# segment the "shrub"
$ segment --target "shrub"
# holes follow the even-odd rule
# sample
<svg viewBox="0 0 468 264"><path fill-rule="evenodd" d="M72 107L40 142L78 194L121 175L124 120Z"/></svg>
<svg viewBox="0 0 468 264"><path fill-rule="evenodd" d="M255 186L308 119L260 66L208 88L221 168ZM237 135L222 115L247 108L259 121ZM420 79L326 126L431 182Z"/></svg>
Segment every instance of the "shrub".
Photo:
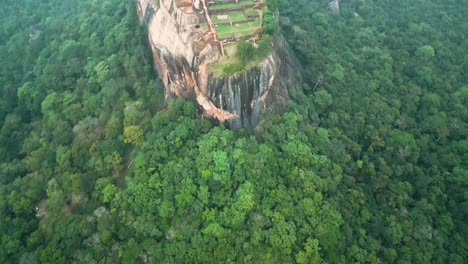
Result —
<svg viewBox="0 0 468 264"><path fill-rule="evenodd" d="M230 74L231 74L242 71L244 69L244 65L240 63L233 63L235 64L230 64L226 66L223 70L224 73L229 75Z"/></svg>

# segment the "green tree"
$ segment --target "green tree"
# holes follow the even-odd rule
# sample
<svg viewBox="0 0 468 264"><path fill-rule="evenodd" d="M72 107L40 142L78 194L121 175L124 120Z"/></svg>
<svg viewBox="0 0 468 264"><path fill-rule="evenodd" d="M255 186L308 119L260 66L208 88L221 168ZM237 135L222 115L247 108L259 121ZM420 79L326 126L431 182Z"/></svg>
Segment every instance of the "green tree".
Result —
<svg viewBox="0 0 468 264"><path fill-rule="evenodd" d="M137 145L141 145L143 141L143 131L141 127L139 126L132 125L124 128L124 143L132 144Z"/></svg>
<svg viewBox="0 0 468 264"><path fill-rule="evenodd" d="M419 47L418 47L415 53L417 57L423 60L428 60L434 57L435 53L434 49L432 46L428 45L424 45Z"/></svg>
<svg viewBox="0 0 468 264"><path fill-rule="evenodd" d="M239 41L237 44L236 49L236 53L239 58L244 64L251 60L253 58L254 54L254 48L251 42L247 41Z"/></svg>

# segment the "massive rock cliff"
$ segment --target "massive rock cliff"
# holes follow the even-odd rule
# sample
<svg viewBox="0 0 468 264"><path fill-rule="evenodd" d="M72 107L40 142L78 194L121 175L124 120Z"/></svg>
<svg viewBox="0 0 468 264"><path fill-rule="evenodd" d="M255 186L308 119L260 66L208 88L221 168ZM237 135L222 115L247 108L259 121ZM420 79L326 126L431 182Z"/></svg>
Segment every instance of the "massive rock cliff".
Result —
<svg viewBox="0 0 468 264"><path fill-rule="evenodd" d="M215 31L199 26L204 22L210 26L205 0L137 0L137 9L141 22L147 24L149 39L157 70L165 85L165 95L166 99L177 96L195 100L207 115L227 124L231 128L235 129L243 127L247 129L253 129L258 124L261 112L268 111L283 112L286 107L288 96L287 83L300 83L300 65L290 50L285 40L279 35L275 36L272 42L272 53L262 62L249 70L227 76L219 76L210 71L208 65L217 61L222 55L223 50L217 39Z"/></svg>

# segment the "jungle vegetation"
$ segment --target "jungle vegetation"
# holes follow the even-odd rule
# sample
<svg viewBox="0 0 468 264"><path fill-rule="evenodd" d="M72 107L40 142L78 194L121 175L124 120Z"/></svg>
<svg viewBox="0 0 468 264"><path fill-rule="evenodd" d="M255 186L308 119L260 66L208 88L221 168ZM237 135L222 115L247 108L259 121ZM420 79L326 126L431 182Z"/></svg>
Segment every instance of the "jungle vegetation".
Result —
<svg viewBox="0 0 468 264"><path fill-rule="evenodd" d="M289 86L291 99L286 114L268 114L254 131L230 130L223 125L199 117L200 111L193 102L176 99L164 105L164 89L155 72L145 30L138 22L134 0L40 0L2 0L0 17L0 263L447 263L467 263L468 161L468 18L467 0L443 0L410 1L402 0L342 0L339 14L331 13L325 0L289 0L267 1L279 11L280 30L303 65L303 86Z"/></svg>

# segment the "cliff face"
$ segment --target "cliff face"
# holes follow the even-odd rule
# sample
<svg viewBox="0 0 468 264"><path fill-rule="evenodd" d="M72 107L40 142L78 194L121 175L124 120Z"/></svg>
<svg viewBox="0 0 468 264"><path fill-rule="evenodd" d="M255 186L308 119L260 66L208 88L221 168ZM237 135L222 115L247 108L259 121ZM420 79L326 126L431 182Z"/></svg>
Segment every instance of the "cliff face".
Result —
<svg viewBox="0 0 468 264"><path fill-rule="evenodd" d="M340 11L340 7L339 0L332 0L328 5L330 10L334 13L337 14L339 14Z"/></svg>
<svg viewBox="0 0 468 264"><path fill-rule="evenodd" d="M294 84L300 82L300 65L281 36L275 36L272 45L272 54L265 59L261 64L246 71L228 76L217 76L208 69L208 65L216 61L221 57L222 50L216 38L216 32L207 28L203 28L199 25L205 20L204 0L137 0L137 9L141 21L147 24L149 39L157 70L165 85L165 93L166 99L177 96L196 101L208 116L215 118L222 122L227 122L229 127L235 129L243 127L247 129L253 129L258 124L261 112L268 111L283 112L286 106L288 95L286 83L290 82Z"/></svg>

